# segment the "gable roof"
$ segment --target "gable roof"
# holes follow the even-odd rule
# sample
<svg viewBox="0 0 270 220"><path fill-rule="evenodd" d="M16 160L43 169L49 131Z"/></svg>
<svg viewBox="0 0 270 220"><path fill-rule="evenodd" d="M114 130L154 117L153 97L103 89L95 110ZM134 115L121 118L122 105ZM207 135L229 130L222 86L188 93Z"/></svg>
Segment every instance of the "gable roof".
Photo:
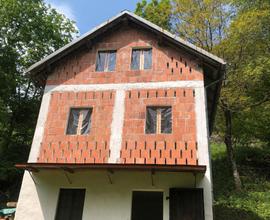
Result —
<svg viewBox="0 0 270 220"><path fill-rule="evenodd" d="M94 28L88 32L64 46L28 68L27 71L37 83L44 86L44 83L51 69L51 65L70 53L84 45L91 47L95 38L101 35L107 31L117 27L120 23L131 22L142 28L155 34L164 42L168 42L172 45L183 50L199 59L203 63L204 77L207 93L207 101L209 128L210 132L212 131L218 99L220 93L221 85L225 70L226 62L222 59L204 50L163 29L149 21L129 11L125 10L114 17Z"/></svg>
<svg viewBox="0 0 270 220"><path fill-rule="evenodd" d="M227 64L224 60L212 54L201 48L194 45L171 33L167 31L147 20L129 11L125 10L114 17L99 25L94 28L80 37L76 39L49 55L34 64L27 69L27 72L33 72L37 71L40 67L44 65L53 63L58 58L60 58L62 54L68 50L78 48L75 46L80 46L82 43L93 35L96 36L97 32L111 25L115 22L121 18L125 17L129 18L134 21L140 22L147 27L156 31L165 36L178 43L187 49L188 49L199 55L203 56L203 57L223 65Z"/></svg>

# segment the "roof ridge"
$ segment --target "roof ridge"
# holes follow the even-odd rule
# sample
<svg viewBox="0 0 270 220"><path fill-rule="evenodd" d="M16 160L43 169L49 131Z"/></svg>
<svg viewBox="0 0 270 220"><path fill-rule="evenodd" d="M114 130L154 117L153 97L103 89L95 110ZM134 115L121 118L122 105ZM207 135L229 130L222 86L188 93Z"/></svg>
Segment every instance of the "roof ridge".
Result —
<svg viewBox="0 0 270 220"><path fill-rule="evenodd" d="M142 22L147 23L151 26L158 30L158 29L165 34L184 44L185 44L190 47L206 55L206 54L214 59L219 60L220 63L225 64L227 63L221 58L215 55L214 54L209 52L204 49L193 44L171 32L165 29L164 29L148 20L147 20L144 18L139 16L132 12L128 11L126 11L126 13L138 19L139 20L144 21Z"/></svg>
<svg viewBox="0 0 270 220"><path fill-rule="evenodd" d="M223 65L227 64L224 60L213 54L201 48L196 46L189 42L168 31L149 21L141 17L130 11L125 9L119 13L115 16L110 18L104 22L97 26L93 28L84 34L77 38L73 40L69 43L50 54L39 61L30 66L27 70L27 72L30 72L49 61L51 59L56 56L60 54L72 46L76 45L78 43L84 39L90 36L100 29L111 23L122 16L126 14L147 25L155 30L160 32L167 36L168 37L173 39L179 43L189 48L190 48L203 55Z"/></svg>

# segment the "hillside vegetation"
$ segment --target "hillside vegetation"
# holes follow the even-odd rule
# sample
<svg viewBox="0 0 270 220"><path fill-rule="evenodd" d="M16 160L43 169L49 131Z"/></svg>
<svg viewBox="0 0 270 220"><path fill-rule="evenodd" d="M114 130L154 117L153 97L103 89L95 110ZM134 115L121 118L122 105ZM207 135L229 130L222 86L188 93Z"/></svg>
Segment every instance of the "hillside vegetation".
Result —
<svg viewBox="0 0 270 220"><path fill-rule="evenodd" d="M235 149L235 154L243 187L241 192L234 191L234 184L229 164L227 160L226 149L225 144L217 144L215 143L211 145L213 178L214 196L214 212L216 220L270 220L270 150L268 146L243 147L237 146Z"/></svg>

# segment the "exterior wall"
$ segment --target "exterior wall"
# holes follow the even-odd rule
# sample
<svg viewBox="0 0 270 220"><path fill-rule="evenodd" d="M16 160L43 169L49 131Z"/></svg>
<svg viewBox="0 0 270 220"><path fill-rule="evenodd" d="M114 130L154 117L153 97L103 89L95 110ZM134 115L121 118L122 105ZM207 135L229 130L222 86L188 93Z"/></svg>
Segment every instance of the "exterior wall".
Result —
<svg viewBox="0 0 270 220"><path fill-rule="evenodd" d="M105 84L96 84L101 91L91 90L93 85L85 86L86 91L81 91L79 86L65 85L66 90L60 86L56 86L54 90L48 92L51 94L47 120L45 124L44 135L41 144L33 147L40 148L37 161L42 162L67 163L131 163L154 164L183 164L194 165L199 164L197 152L198 147L196 133L195 99L196 95L195 88L203 83L199 81L193 83L189 81L177 81L175 82L163 82L159 84L153 83L132 83L131 89L127 84L112 84L112 87ZM145 123L146 107L153 105L167 105L172 106L172 134L145 134ZM93 111L91 119L91 132L87 135L65 135L70 107L92 107ZM115 90L110 90L113 86ZM73 91L78 89L80 92Z"/></svg>
<svg viewBox="0 0 270 220"><path fill-rule="evenodd" d="M148 83L116 84L84 85L48 86L46 87L40 112L49 112L49 104L53 94L57 94L56 97L62 92L71 92L81 91L82 94L89 90L92 92L111 91L115 94L114 103L120 103L120 106L116 107L121 109L120 114L116 114L115 108L114 106L111 130L111 134L119 133L119 127L123 126L125 120L120 120L120 124L113 125L113 121L119 121L118 119L123 119L125 112L130 110L124 108L123 100L128 99L123 95L122 91L126 91L125 93L129 94L129 91L137 90L142 88L150 90L154 88L158 90L166 88L175 88L171 90L183 91L183 89L192 91L195 90L195 99L189 99L194 101L196 129L201 132L196 132L196 140L198 140L198 146L197 155L199 165L207 165L207 170L204 176L197 181L197 186L204 189L205 220L212 220L212 199L211 176L210 157L208 144L208 140L205 96L205 92L202 81L178 81L176 82ZM34 219L52 219L52 216L56 207L56 200L47 200L47 196L51 196L55 199L56 194L59 187L84 187L84 182L79 182L75 185L59 185L55 190L54 186L50 186L50 183L44 185L43 180L45 179L37 179L35 184L27 172L26 172L24 177L17 209L16 219L27 219L31 216L38 216ZM29 161L33 162L37 161L40 145L35 143L42 140L41 137L44 132L44 116L40 114L39 117L33 143L30 154ZM194 187L194 182L190 181L186 184L182 184L182 180L183 174L176 173L174 178L179 182L179 184L173 183L169 187ZM117 142L118 136L111 135L109 143L118 143L118 148L110 144L111 151L115 151L120 156L121 142ZM48 209L53 211L43 211L41 202L50 207ZM140 185L133 184L132 186L136 189L143 189ZM109 161L116 162L117 155L113 158L109 158ZM151 177L149 173L146 175L148 181L151 181ZM134 184L138 182L138 178L135 174ZM78 179L72 177L73 181L80 181L81 177ZM47 175L54 176L54 178L47 178L50 179L55 179L56 176L52 173ZM130 195L125 204L129 201L129 206L131 202ZM164 177L166 180L169 185L169 177ZM87 176L88 180L95 181L94 179ZM64 178L64 173L62 173L60 178ZM117 174L113 179L118 180ZM105 201L111 197L109 195L108 198L103 198ZM123 182L129 181L125 177ZM120 90L120 95L117 99L117 95ZM190 172L189 176L194 176ZM114 195L119 192L114 191ZM166 93L169 97L170 92ZM123 136L127 135L124 131ZM163 173L162 175L167 175L167 173ZM165 189L168 191L169 186ZM105 197L105 193L101 195ZM93 205L91 202L89 206ZM47 215L51 212L50 216ZM29 207L32 207L30 211ZM132 175L130 178L133 179ZM168 174L169 176L173 174ZM121 218L125 219L129 218Z"/></svg>
<svg viewBox="0 0 270 220"><path fill-rule="evenodd" d="M151 172L135 172L117 171L113 174L110 174L113 183L111 184L108 178L108 173L105 171L83 171L72 174L67 174L72 183L70 184L61 171L44 171L34 175L36 186L33 182L30 176L26 172L23 185L24 189L20 198L28 202L28 206L18 206L16 216L16 220L28 220L31 215L31 219L44 220L50 220L54 218L56 212L59 188L86 188L86 193L83 214L83 220L131 220L132 191L138 190L147 191L160 191L164 192L163 197L163 220L169 220L169 195L169 188L174 187L193 187L195 183L195 179L193 174L166 173L158 172L153 175L153 179L154 185L151 184ZM197 182L200 182L201 177L197 177Z"/></svg>
<svg viewBox="0 0 270 220"><path fill-rule="evenodd" d="M74 84L92 84L140 82L176 81L177 80L203 80L203 73L196 60L194 60L190 55L182 53L184 51L178 51L168 46L159 46L158 41L153 35L135 28L125 27L104 36L96 42L90 50L85 49L70 55L63 60L54 68L47 81L47 85ZM152 47L152 58L153 62L152 69L150 70L135 71L130 69L132 47ZM117 49L116 62L116 68L114 72L95 72L97 52L101 49Z"/></svg>
<svg viewBox="0 0 270 220"><path fill-rule="evenodd" d="M49 108L46 122L43 121L44 133L39 139L39 143L35 140L34 152L39 152L36 158L31 154L30 161L62 163L135 163L158 164L183 164L194 165L198 164L195 113L195 87L189 86L193 82L202 82L203 74L198 62L188 55L167 46L160 46L157 39L153 35L133 27L124 26L117 31L101 37L90 50L81 50L73 53L57 64L47 81L47 88L55 86L57 91L48 91L46 95L47 104L50 96ZM172 134L150 135L145 133L145 113L147 105L171 105L173 112L173 125ZM93 107L92 121L92 127L89 135L81 135L77 136L65 134L69 111L70 107L88 107ZM152 47L152 68L148 70L135 71L130 69L132 48L145 47ZM115 72L95 72L95 66L97 54L100 49L117 49ZM81 86L85 85L85 91L80 90Z"/></svg>
<svg viewBox="0 0 270 220"><path fill-rule="evenodd" d="M207 165L206 174L197 181L197 185L204 189L204 199L206 220L212 220L211 166L210 168L205 92L202 72L197 61L188 55L168 47L161 47L153 36L135 29L124 28L100 39L90 50L80 51L70 55L63 60L54 68L52 73L48 78L28 162L105 163L154 163L163 164L178 164ZM134 189L164 190L164 220L168 220L168 200L165 200L170 187L194 187L194 179L193 174L165 173L155 175L158 181L156 187L151 187L151 177L149 173L114 173L112 186L108 182L107 172L88 172L72 174L72 185L68 184L63 173L46 172L35 175L36 185L28 173L25 173L17 209L16 220L32 219L54 219L57 200L57 195L60 187L85 187L87 191L84 212L84 219L106 219L109 215L111 219L130 219L131 193ZM173 134L144 135L145 109L147 105L172 105L173 111ZM88 136L75 136L65 135L65 131L70 107L84 107L93 106L93 127ZM153 66L151 70L135 71L130 70L131 55L132 47L151 46L153 50ZM95 62L98 49L117 49L116 71L108 73L102 72L95 72ZM150 149L153 157L146 161ZM127 157L127 151L131 152L132 157ZM148 150L142 151L146 143ZM182 149L182 159L180 154Z"/></svg>
<svg viewBox="0 0 270 220"><path fill-rule="evenodd" d="M212 208L213 200L212 175L211 174L212 170L211 165L211 156L209 142L209 135L208 131L209 131L207 124L207 116L206 112L207 112L206 90L203 88L195 88L196 96L195 100L196 104L195 106L196 120L196 125L197 131L201 131L196 133L198 146L199 164L205 164L207 168L204 177L197 186L204 188L204 195L205 217L206 220L213 219L213 212Z"/></svg>
<svg viewBox="0 0 270 220"><path fill-rule="evenodd" d="M197 142L199 147L198 146L199 164L203 164L210 165L210 155L209 142L208 144L209 138L209 130L207 124L207 113L206 115L207 110L206 93L204 88L200 88L195 88L196 95L195 100L195 104L196 126L196 130L201 132L197 132L196 135Z"/></svg>
<svg viewBox="0 0 270 220"><path fill-rule="evenodd" d="M189 88L185 89L179 88L170 89L146 90L132 90L122 92L125 97L124 103L115 111L118 115L122 108L125 113L123 116L123 128L113 128L112 120L114 104L118 106L119 100L115 100L115 91L62 92L52 92L50 102L47 120L45 126L44 135L39 154L38 162L69 163L107 163L110 156L110 150L115 158L109 162L153 164L180 164L197 165L197 152L195 113L194 101L195 99L195 90ZM172 134L145 134L145 124L146 106L151 106L154 105L168 105L172 106ZM70 107L89 107L93 108L91 124L91 132L87 135L65 135ZM115 131L121 141L122 145L121 149L117 148L118 143L114 143L110 147L110 137L115 135L110 132ZM114 117L117 124L119 124L120 119L116 116ZM123 135L120 134L122 129Z"/></svg>
<svg viewBox="0 0 270 220"><path fill-rule="evenodd" d="M109 156L110 125L112 121L112 115L114 103L115 92L111 91L99 92L88 91L90 92L55 92L51 94L51 99L49 107L49 112L46 123L43 140L41 146L38 162L61 163L107 163ZM66 130L70 108L73 107L92 107L91 126L91 132L87 135L66 135Z"/></svg>
<svg viewBox="0 0 270 220"><path fill-rule="evenodd" d="M205 175L201 178L197 180L197 186L204 189L205 220L212 220L212 199L211 176L210 157L208 144L208 140L205 92L202 81L178 81L174 82L146 83L116 84L81 85L49 86L46 87L41 107L40 112L49 112L48 115L51 114L49 110L52 97L59 97L61 92L72 93L80 91L79 93L84 94L88 91L89 94L94 92L99 93L100 91L113 93L114 101L114 106L112 124L110 129L112 134L118 134L122 135L119 129L124 131L122 136L129 138L123 128L124 124L124 115L131 110L126 105L131 105L132 98L123 105L123 100L129 99L129 92L145 90L154 90L163 91L166 87L168 99L174 92L171 91L181 91L185 90L190 92L195 90L195 97L190 97L191 108L195 113L196 130L201 132L196 132L196 139L198 143L197 157L199 165L206 165L207 169ZM55 210L56 206L56 201L47 201L47 195L51 195L55 196L56 191L48 192L54 188L48 183L45 188L43 182L44 179L36 180L36 186L26 171L24 178L21 191L16 215L16 219L27 219L31 216L39 216L34 219L53 219L49 216L43 216L42 210L41 205L43 196L47 202L44 203L50 206L49 210ZM29 161L33 162L37 161L40 144L35 144L40 140L44 131L44 115L40 114L34 139L30 154ZM119 136L115 135L111 135L110 139L110 143L116 143L116 145L110 144L110 150L115 152L117 156L111 156L109 159L110 162L116 162L120 152L122 144L118 141ZM194 182L189 182L183 185L182 180L183 174L176 173L174 178L180 183L178 184L171 183L170 187L194 187ZM57 188L64 186L69 187L84 187L84 183L77 182L77 185L62 185ZM149 172L147 175L148 181L152 181ZM143 188L134 184L134 188L138 189ZM187 113L191 116L187 118L192 118L194 113ZM94 181L94 178L87 177L89 183L89 180ZM161 140L165 137L160 136L157 140ZM60 178L64 178L64 173L62 173ZM169 178L164 177L169 184ZM178 145L183 147L183 142L180 141L181 145ZM138 181L135 174L135 183ZM115 125L113 121L120 122ZM170 141L167 146L172 146ZM129 180L124 178L124 182ZM36 194L39 190L41 194ZM29 210L29 207L33 207L33 209ZM128 96L123 95L123 90L126 95ZM155 101L158 97L153 98ZM118 179L116 174L115 180ZM74 181L78 181L75 177ZM182 96L182 103L184 98ZM173 175L169 173L168 176ZM194 174L188 174L190 176ZM51 173L55 178L54 174ZM114 193L117 194L116 190ZM166 176L167 174L163 173Z"/></svg>
<svg viewBox="0 0 270 220"><path fill-rule="evenodd" d="M125 102L125 112L123 132L123 138L121 152L121 158L123 163L172 164L182 164L195 165L197 164L195 114L195 92L190 88L169 88L171 89L133 90L127 92ZM168 134L145 134L146 108L148 106L172 106L172 133Z"/></svg>

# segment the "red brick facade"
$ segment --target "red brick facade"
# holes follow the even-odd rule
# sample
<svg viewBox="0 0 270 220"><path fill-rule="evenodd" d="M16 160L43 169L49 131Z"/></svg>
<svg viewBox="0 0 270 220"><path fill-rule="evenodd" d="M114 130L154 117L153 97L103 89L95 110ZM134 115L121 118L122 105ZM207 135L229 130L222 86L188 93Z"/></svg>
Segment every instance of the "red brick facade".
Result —
<svg viewBox="0 0 270 220"><path fill-rule="evenodd" d="M123 132L123 138L121 154L122 162L125 163L136 163L159 164L183 164L196 165L196 151L195 147L196 143L195 113L194 108L194 94L192 89L178 89L159 90L135 90L131 91L126 94L124 123ZM145 134L146 106L172 106L172 134Z"/></svg>
<svg viewBox="0 0 270 220"><path fill-rule="evenodd" d="M48 78L47 85L62 85L121 83L156 82L184 80L203 80L203 74L199 67L199 63L190 56L167 46L160 46L157 39L151 34L127 26L118 31L102 37L92 48L73 53L60 61ZM171 89L128 90L125 95L125 110L120 158L119 162L124 163L157 164L180 164L197 165L197 157L196 127L195 116L195 91L190 88L169 88ZM88 91L86 92L56 92L52 93L44 135L40 150L38 162L71 163L107 163L110 156L110 145L111 127L115 97L115 91ZM164 106L172 106L172 134L145 134L145 118L147 106ZM69 113L71 107L93 107L91 131L88 135L66 135L66 129ZM130 69L132 47L152 47L152 69L136 71ZM98 49L117 49L115 72L96 72L95 68Z"/></svg>
<svg viewBox="0 0 270 220"><path fill-rule="evenodd" d="M110 126L112 119L112 114L114 102L114 92L110 91L106 91L102 92L81 92L75 93L71 92L59 93L53 93L51 99L49 111L39 157L37 162L80 163L100 163L107 162L109 154ZM66 135L66 130L70 108L73 107L91 107L93 110L91 120L91 132L87 135Z"/></svg>
<svg viewBox="0 0 270 220"><path fill-rule="evenodd" d="M118 31L105 36L94 45L92 49L78 52L73 54L61 61L49 76L47 81L47 85L72 84L88 84L111 83L155 82L162 81L189 80L203 80L203 75L198 65L191 56L185 54L181 51L174 50L168 46L159 46L157 39L151 34L132 28L127 27L121 29ZM144 47L147 46L152 48L153 52L153 58L152 56L153 65L151 70L135 71L130 69L131 55L132 48L137 47ZM116 64L116 68L114 72L95 72L97 52L101 49L117 49Z"/></svg>

